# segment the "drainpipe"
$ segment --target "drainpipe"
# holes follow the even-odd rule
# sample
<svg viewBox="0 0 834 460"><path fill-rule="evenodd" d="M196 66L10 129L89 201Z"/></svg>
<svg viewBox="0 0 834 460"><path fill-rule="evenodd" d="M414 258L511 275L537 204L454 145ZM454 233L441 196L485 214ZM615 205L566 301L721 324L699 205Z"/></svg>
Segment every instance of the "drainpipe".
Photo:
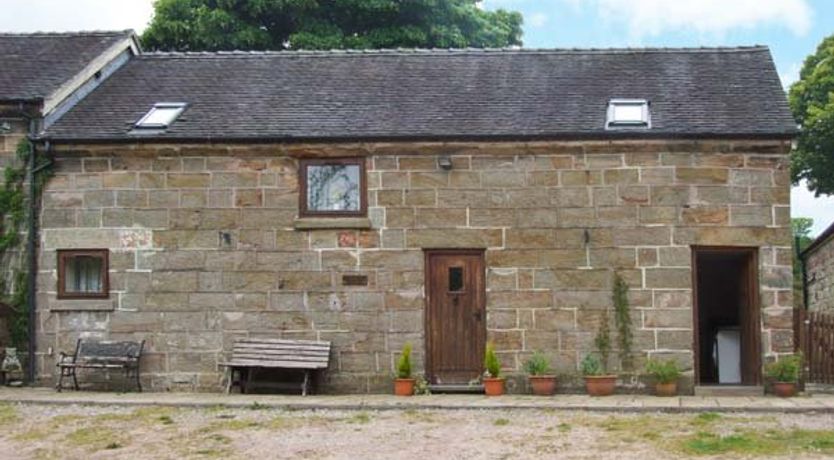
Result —
<svg viewBox="0 0 834 460"><path fill-rule="evenodd" d="M795 236L795 242L796 252L797 258L800 264L802 287L803 306L805 310L808 310L808 298L809 298L807 286L808 286L807 271L807 267L805 258L800 247L800 238Z"/></svg>

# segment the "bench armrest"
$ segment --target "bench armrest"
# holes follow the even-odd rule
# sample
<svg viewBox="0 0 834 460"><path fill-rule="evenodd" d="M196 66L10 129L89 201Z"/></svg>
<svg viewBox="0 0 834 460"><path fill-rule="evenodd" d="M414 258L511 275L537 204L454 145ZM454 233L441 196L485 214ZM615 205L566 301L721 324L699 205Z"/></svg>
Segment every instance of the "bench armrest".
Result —
<svg viewBox="0 0 834 460"><path fill-rule="evenodd" d="M56 362L56 366L60 366L62 364L71 363L75 360L73 360L73 355L70 355L64 352L59 352L58 358Z"/></svg>

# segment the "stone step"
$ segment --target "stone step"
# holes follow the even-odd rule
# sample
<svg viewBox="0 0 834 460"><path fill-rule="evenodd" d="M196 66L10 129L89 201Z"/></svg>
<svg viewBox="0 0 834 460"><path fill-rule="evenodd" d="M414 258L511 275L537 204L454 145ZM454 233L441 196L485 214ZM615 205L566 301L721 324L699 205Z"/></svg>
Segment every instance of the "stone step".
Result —
<svg viewBox="0 0 834 460"><path fill-rule="evenodd" d="M428 386L429 390L433 393L455 393L459 394L464 393L477 393L479 394L484 392L484 387L480 384L476 385L460 384L433 384Z"/></svg>
<svg viewBox="0 0 834 460"><path fill-rule="evenodd" d="M712 385L708 386L695 386L695 396L721 396L740 397L751 396L751 397L764 395L764 386L740 385Z"/></svg>

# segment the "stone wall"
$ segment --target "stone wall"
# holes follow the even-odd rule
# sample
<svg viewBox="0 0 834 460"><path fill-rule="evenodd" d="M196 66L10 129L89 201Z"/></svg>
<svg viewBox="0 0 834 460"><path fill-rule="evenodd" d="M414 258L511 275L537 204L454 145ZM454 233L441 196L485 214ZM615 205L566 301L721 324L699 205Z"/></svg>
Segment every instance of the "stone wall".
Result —
<svg viewBox="0 0 834 460"><path fill-rule="evenodd" d="M818 311L830 311L834 312L834 239L830 235L827 240L807 255L806 262L807 277L808 281L807 287L808 293L808 309Z"/></svg>
<svg viewBox="0 0 834 460"><path fill-rule="evenodd" d="M396 355L405 341L414 343L418 371L423 367L424 248L486 248L488 337L494 341L509 375L520 373L522 361L536 349L548 352L558 373L574 374L581 359L591 349L600 311L610 306L613 271L619 272L629 284L638 364L650 356L672 356L692 369L691 245L759 246L764 353L792 352L791 245L789 214L789 180L785 142L620 142L211 146L93 146L56 151L56 172L43 199L39 286L39 376L46 382L51 379L56 351L71 349L78 335L149 340L142 374L153 389L217 389L222 379L216 365L235 338L245 335L328 340L334 343L333 361L322 388L334 392L388 391ZM297 230L298 189L297 158L304 156L366 156L370 229ZM56 300L55 249L109 247L112 297L104 303ZM344 286L342 275L367 275L368 286ZM437 168L438 155L450 155L454 167L449 172Z"/></svg>

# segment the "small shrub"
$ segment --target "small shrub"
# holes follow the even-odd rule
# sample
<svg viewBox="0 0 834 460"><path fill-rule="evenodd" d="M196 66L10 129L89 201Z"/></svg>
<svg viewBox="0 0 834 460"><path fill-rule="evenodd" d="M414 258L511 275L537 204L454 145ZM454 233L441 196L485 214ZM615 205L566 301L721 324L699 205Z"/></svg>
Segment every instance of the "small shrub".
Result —
<svg viewBox="0 0 834 460"><path fill-rule="evenodd" d="M607 367L609 362L609 358L612 346L610 332L610 321L608 309L601 311L597 334L594 340L594 344L601 358L598 361L602 368L601 374L607 373Z"/></svg>
<svg viewBox="0 0 834 460"><path fill-rule="evenodd" d="M601 362L599 358L591 354L587 354L580 364L582 374L585 376L597 376L604 375L605 371Z"/></svg>
<svg viewBox="0 0 834 460"><path fill-rule="evenodd" d="M550 370L550 366L548 358L541 352L537 351L525 362L524 366L527 373L533 376L540 376L548 374Z"/></svg>
<svg viewBox="0 0 834 460"><path fill-rule="evenodd" d="M429 383L422 375L417 377L415 384L415 388L414 393L416 395L430 395L431 391L429 387Z"/></svg>
<svg viewBox="0 0 834 460"><path fill-rule="evenodd" d="M494 378L499 378L501 369L501 363L495 351L493 342L489 342L486 346L484 362L484 366L486 370L487 377Z"/></svg>
<svg viewBox="0 0 834 460"><path fill-rule="evenodd" d="M402 350L400 357L397 364L397 378L402 379L410 379L412 374L412 368L411 355L412 347L410 343L405 343Z"/></svg>
<svg viewBox="0 0 834 460"><path fill-rule="evenodd" d="M650 359L646 365L646 372L658 383L665 384L677 382L681 375L681 370L678 364L674 359L662 360Z"/></svg>
<svg viewBox="0 0 834 460"><path fill-rule="evenodd" d="M504 426L509 425L510 421L508 419L504 418L499 418L494 421L494 425L497 426Z"/></svg>
<svg viewBox="0 0 834 460"><path fill-rule="evenodd" d="M765 370L767 376L777 382L790 382L795 384L799 379L802 361L800 356L796 355L782 357L777 361L766 365Z"/></svg>

